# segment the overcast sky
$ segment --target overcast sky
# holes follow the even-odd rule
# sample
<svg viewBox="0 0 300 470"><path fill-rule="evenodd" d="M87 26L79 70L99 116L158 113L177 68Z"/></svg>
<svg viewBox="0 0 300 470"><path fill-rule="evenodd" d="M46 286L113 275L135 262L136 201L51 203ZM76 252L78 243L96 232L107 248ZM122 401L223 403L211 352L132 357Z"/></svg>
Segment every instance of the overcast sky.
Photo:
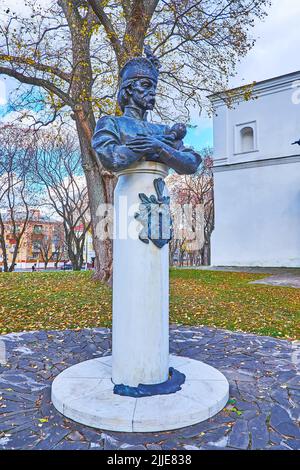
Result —
<svg viewBox="0 0 300 470"><path fill-rule="evenodd" d="M270 78L299 70L300 70L300 63L299 59L300 55L300 0L273 0L273 5L268 10L269 14L264 21L257 22L251 33L256 40L256 44L253 48L237 67L237 75L230 82L231 87L239 86L245 84ZM203 117L192 124L198 124L198 128L189 133L188 138L189 143L198 149L208 145L212 145L213 141L212 123L211 119Z"/></svg>
<svg viewBox="0 0 300 470"><path fill-rule="evenodd" d="M237 68L238 74L232 81L232 85L236 86L253 81L258 81L295 71L300 70L300 64L299 60L300 52L300 0L273 0L273 4L269 11L268 17L263 21L258 22L253 30L253 35L257 40L255 46L243 60Z"/></svg>
<svg viewBox="0 0 300 470"><path fill-rule="evenodd" d="M300 69L299 59L300 53L300 36L299 32L300 26L300 0L273 0L273 4L269 11L268 17L262 22L258 22L252 32L253 37L257 39L255 46L237 67L237 76L231 80L230 85L232 87L255 81L259 81L276 76L296 71ZM191 123L199 125L188 137L189 143L198 148L208 145L212 145L212 125L209 119L202 117ZM5 103L6 97L4 84L0 77L0 105Z"/></svg>

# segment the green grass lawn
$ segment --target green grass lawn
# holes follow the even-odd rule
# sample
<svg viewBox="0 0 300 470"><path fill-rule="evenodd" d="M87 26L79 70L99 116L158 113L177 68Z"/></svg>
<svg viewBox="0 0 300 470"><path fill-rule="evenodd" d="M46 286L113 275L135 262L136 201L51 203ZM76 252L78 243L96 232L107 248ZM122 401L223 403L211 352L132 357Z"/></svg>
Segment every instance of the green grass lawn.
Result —
<svg viewBox="0 0 300 470"><path fill-rule="evenodd" d="M294 339L299 338L300 291L294 288L253 285L248 282L265 277L265 274L254 274L171 269L170 322L185 325L206 325L233 330L238 330L277 337ZM0 273L0 334L25 330L77 328L111 326L111 289L92 280L90 272L64 272L42 273Z"/></svg>

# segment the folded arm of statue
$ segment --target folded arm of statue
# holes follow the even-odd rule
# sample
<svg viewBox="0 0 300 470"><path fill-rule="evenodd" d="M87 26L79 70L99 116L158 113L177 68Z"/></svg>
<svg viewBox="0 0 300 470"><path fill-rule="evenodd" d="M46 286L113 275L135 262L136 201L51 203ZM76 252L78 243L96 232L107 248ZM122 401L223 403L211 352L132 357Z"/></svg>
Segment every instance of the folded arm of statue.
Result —
<svg viewBox="0 0 300 470"><path fill-rule="evenodd" d="M195 174L202 160L200 155L192 149L184 147L183 142L181 146L178 150L166 145L163 146L159 154L159 159L168 166L173 169L179 174Z"/></svg>
<svg viewBox="0 0 300 470"><path fill-rule="evenodd" d="M159 155L162 161L163 161L172 168L179 174L194 174L196 171L202 160L201 156L196 152L192 149L185 147L183 141L187 133L186 125L182 123L174 124L171 129L167 127L165 131L167 138L172 137L174 143L164 142L172 148L163 147Z"/></svg>
<svg viewBox="0 0 300 470"><path fill-rule="evenodd" d="M141 136L134 139L127 143L128 148L149 160L154 160L162 162L180 174L194 174L201 162L201 156L193 150L185 147L184 146L182 141L177 141L173 138L167 135L163 136Z"/></svg>
<svg viewBox="0 0 300 470"><path fill-rule="evenodd" d="M143 156L133 151L130 147L125 144L122 144L118 127L115 118L107 116L100 119L97 124L94 136L93 135L92 145L98 156L103 166L109 171L116 172L124 169L141 160Z"/></svg>

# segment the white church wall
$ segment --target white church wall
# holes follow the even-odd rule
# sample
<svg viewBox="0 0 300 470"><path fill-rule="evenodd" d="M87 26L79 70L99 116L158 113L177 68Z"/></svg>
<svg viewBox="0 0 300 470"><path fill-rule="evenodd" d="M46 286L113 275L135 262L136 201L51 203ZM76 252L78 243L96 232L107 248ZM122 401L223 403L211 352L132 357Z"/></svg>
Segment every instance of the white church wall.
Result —
<svg viewBox="0 0 300 470"><path fill-rule="evenodd" d="M296 163L276 164L251 168L247 167L228 171L216 171L215 176L215 230L212 236L212 265L227 266L235 266L296 267L300 266L300 160Z"/></svg>

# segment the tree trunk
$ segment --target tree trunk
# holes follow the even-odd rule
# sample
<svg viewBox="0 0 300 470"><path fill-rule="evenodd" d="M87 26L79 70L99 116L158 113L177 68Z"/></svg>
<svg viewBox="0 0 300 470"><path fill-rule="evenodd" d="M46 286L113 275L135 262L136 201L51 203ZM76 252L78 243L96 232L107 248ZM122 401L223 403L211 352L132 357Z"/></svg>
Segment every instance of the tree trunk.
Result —
<svg viewBox="0 0 300 470"><path fill-rule="evenodd" d="M203 247L203 254L202 261L204 266L209 266L211 263L211 251L210 242L206 243L205 243Z"/></svg>
<svg viewBox="0 0 300 470"><path fill-rule="evenodd" d="M8 267L7 258L6 256L3 256L3 270L4 272L8 272L9 271Z"/></svg>
<svg viewBox="0 0 300 470"><path fill-rule="evenodd" d="M152 17L159 0L134 0L131 3L131 15L127 25L124 37L123 46L126 54L122 57L118 57L118 63L123 65L124 61L132 57L140 55L143 49L145 37Z"/></svg>
<svg viewBox="0 0 300 470"><path fill-rule="evenodd" d="M1 230L0 234L0 244L2 252L3 264L3 270L4 272L8 272L8 267L7 252L5 240L5 230L3 221L1 217L0 218L0 226Z"/></svg>
<svg viewBox="0 0 300 470"><path fill-rule="evenodd" d="M66 224L64 224L66 242L67 244L68 255L70 260L72 264L73 271L79 271L82 269L84 258L83 251L84 253L84 242L86 234L78 239L74 236L74 233L68 231L68 228Z"/></svg>
<svg viewBox="0 0 300 470"><path fill-rule="evenodd" d="M80 264L80 260L79 258L80 256L78 252L74 252L73 248L72 247L72 243L69 239L68 244L68 252L69 258L71 262L73 271L80 271L81 267Z"/></svg>
<svg viewBox="0 0 300 470"><path fill-rule="evenodd" d="M103 239L103 227L105 223L101 206L103 204L113 204L113 194L116 178L110 173L103 169L91 145L91 141L94 129L93 123L91 122L79 112L75 114L75 119L81 147L83 166L87 182L89 199L94 250L96 254L95 273L95 278L110 284L112 283L112 240L109 238Z"/></svg>
<svg viewBox="0 0 300 470"><path fill-rule="evenodd" d="M103 224L103 217L101 214L101 204L113 204L113 194L115 178L111 173L105 171L92 147L91 143L96 123L91 101L84 99L92 94L93 79L91 61L89 53L91 34L82 35L82 24L77 17L72 14L64 2L62 2L66 17L70 26L72 34L72 43L73 63L75 64L73 80L70 92L73 100L76 104L73 108L73 114L72 116L75 121L80 144L82 159L82 164L87 182L91 220L91 225L94 248L96 256L96 267L95 278L110 284L112 280L112 240L108 238L103 241L103 230L100 229Z"/></svg>
<svg viewBox="0 0 300 470"><path fill-rule="evenodd" d="M1 246L2 252L3 266L3 270L4 272L8 272L7 252L6 249L5 243L5 239L1 237Z"/></svg>
<svg viewBox="0 0 300 470"><path fill-rule="evenodd" d="M20 244L20 240L21 239L17 240L14 250L11 264L9 268L9 272L13 272L15 270L15 266L17 257L19 250Z"/></svg>

